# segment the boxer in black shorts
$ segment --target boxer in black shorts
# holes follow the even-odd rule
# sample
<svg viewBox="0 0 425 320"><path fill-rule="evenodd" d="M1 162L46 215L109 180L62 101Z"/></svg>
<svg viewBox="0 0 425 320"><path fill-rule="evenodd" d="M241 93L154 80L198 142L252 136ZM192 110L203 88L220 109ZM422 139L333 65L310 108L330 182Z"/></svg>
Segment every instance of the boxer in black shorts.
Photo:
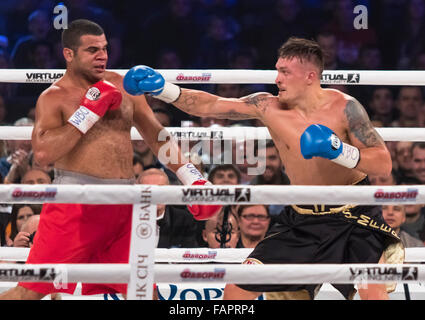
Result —
<svg viewBox="0 0 425 320"><path fill-rule="evenodd" d="M377 263L383 252L388 252L387 259L394 263L398 262L404 255L401 243L397 233L383 220L380 206L356 206L352 205L340 206L315 205L309 206L305 205L301 206L294 205L286 207L280 215L278 222L269 231L267 235L257 246L244 263L253 264L325 263ZM313 299L322 284L311 284L307 285L299 284L271 284L236 285L245 290L257 292L266 292L267 299ZM343 294L346 299L352 299L355 293L353 284L335 284L334 287ZM367 177L361 181L359 185L369 184Z"/></svg>
<svg viewBox="0 0 425 320"><path fill-rule="evenodd" d="M275 82L279 94L260 92L239 98L224 98L202 91L182 88L165 80L160 73L146 66L135 66L124 76L131 84L126 87L127 92L134 95L148 93L190 114L201 117L211 117L235 120L256 119L262 122L270 133L292 185L338 186L356 184L368 175L390 175L392 168L391 156L384 142L372 125L365 109L355 98L340 91L321 87L321 77L323 70L323 52L317 43L308 39L290 38L278 50ZM334 262L355 261L355 253L370 253L356 257L358 262L389 262L386 258L387 239L392 238L362 225L363 220L358 219L357 226L349 216L359 214L378 219L373 209L344 207L333 214L331 208L323 208L323 214L312 214L322 211L321 206L313 207L294 207L283 214L276 235L266 238L254 252L256 258L265 263L275 260L281 262L324 262L325 253L318 251L319 246L310 244L311 240L325 241L331 248L325 252ZM254 299L262 292L246 290L233 284L226 284L223 299ZM366 289L358 288L361 299L389 299L386 285L370 283ZM296 243L301 246L293 250ZM348 298L350 290L344 293Z"/></svg>

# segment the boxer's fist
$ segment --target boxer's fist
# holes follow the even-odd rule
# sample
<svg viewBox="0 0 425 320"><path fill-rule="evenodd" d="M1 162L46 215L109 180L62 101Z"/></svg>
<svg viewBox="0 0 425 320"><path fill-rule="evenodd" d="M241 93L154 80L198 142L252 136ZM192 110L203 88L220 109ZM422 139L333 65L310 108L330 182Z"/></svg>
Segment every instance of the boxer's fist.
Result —
<svg viewBox="0 0 425 320"><path fill-rule="evenodd" d="M142 65L131 68L124 77L123 82L123 87L129 94L134 95L139 95L147 93L151 93L153 95L158 95L163 91L164 87L165 81L162 75L153 69L147 66Z"/></svg>
<svg viewBox="0 0 425 320"><path fill-rule="evenodd" d="M192 205L187 205L188 209L192 214L196 220L206 220L213 216L219 211L222 209L222 205L200 205L194 204ZM205 180L199 180L195 182L191 185L212 185L209 181Z"/></svg>
<svg viewBox="0 0 425 320"><path fill-rule="evenodd" d="M300 140L301 152L305 159L310 159L316 156L323 157L329 159L333 159L339 156L342 151L342 144L340 140L333 131L325 126L318 124L313 124L306 129L302 135Z"/></svg>
<svg viewBox="0 0 425 320"><path fill-rule="evenodd" d="M310 159L313 157L321 157L329 159L339 164L349 168L353 168L356 167L360 159L360 152L356 147L343 143L333 131L324 125L317 124L313 124L306 129L302 135L300 141L301 153L305 159Z"/></svg>
<svg viewBox="0 0 425 320"><path fill-rule="evenodd" d="M68 120L69 123L74 126L84 134L109 110L119 110L122 99L122 94L113 84L107 81L99 81L90 87L80 102L80 106Z"/></svg>
<svg viewBox="0 0 425 320"><path fill-rule="evenodd" d="M126 74L123 81L123 87L129 94L134 95L150 94L163 101L169 103L176 101L180 95L180 88L177 86L166 81L160 73L149 67L141 65L140 66L136 66L130 69Z"/></svg>
<svg viewBox="0 0 425 320"><path fill-rule="evenodd" d="M179 168L176 173L177 176L184 185L201 185L199 186L208 185L212 185L210 181L205 180L202 175L195 167L192 163L188 163ZM191 205L187 205L188 209L192 214L196 220L207 220L218 212L223 207L220 205L200 205L195 204Z"/></svg>

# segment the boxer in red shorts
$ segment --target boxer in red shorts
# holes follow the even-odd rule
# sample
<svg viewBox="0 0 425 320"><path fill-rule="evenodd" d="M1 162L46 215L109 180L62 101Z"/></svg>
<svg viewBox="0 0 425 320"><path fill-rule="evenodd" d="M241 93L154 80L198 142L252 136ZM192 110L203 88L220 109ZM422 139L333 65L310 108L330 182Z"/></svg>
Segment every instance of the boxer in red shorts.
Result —
<svg viewBox="0 0 425 320"><path fill-rule="evenodd" d="M102 28L95 23L84 19L72 21L62 33L63 54L66 61L66 71L63 77L54 83L39 96L36 106L36 118L32 136L34 159L40 165L54 164L57 174L54 183L77 184L131 184L134 178L133 163L133 150L130 131L134 125L154 153L158 155L160 148L166 143L170 146L169 141L158 141L159 134L164 128L156 119L144 96L130 96L123 88L123 77L116 73L106 71L107 61L107 41ZM128 263L131 226L131 205L45 204L41 213L40 222L27 262L32 264L51 263ZM62 284L61 288L57 288L51 283L20 283L15 287L0 295L0 299L40 299L49 293L58 292L74 293L75 284ZM181 156L176 163L163 163L174 172L184 185L203 185L208 183L188 160ZM126 293L126 285L108 284L91 284L83 287L83 294L108 293ZM218 211L222 207L193 205L188 208L197 220L207 219ZM171 144L172 151L181 154L177 144Z"/></svg>
<svg viewBox="0 0 425 320"><path fill-rule="evenodd" d="M62 204L46 203L43 207L39 225L34 239L34 243L27 260L29 264L46 263L96 263L129 263L129 249L131 233L132 205L98 205L76 204ZM54 184L133 184L135 179L102 179L69 171L55 169L55 177ZM38 283L21 282L19 286L45 294L56 292L73 293L77 283L60 284L56 286L52 283L42 282ZM126 292L127 284L82 284L82 294L90 294Z"/></svg>

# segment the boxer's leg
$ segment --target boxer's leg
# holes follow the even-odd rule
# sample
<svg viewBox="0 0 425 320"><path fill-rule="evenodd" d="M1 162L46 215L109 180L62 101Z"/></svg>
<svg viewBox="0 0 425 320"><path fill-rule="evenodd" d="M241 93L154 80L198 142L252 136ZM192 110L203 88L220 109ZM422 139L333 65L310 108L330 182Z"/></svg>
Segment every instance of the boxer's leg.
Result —
<svg viewBox="0 0 425 320"><path fill-rule="evenodd" d="M0 295L0 300L41 300L46 294L41 293L19 286L12 288L1 294Z"/></svg>
<svg viewBox="0 0 425 320"><path fill-rule="evenodd" d="M249 291L243 289L233 284L227 284L225 287L224 291L223 300L252 300L256 299L260 294L261 296L261 292L257 292Z"/></svg>
<svg viewBox="0 0 425 320"><path fill-rule="evenodd" d="M385 284L368 284L364 285L360 285L358 288L359 295L362 300L389 300L389 295L388 297L387 289ZM386 263L384 259L384 255L382 255L378 263Z"/></svg>

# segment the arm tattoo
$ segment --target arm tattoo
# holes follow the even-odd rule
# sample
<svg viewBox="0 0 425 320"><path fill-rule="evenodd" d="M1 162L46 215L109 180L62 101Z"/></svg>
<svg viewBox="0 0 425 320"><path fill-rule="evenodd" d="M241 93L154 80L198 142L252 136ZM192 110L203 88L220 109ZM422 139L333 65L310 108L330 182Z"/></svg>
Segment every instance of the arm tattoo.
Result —
<svg viewBox="0 0 425 320"><path fill-rule="evenodd" d="M245 103L249 105L253 105L262 112L264 113L266 110L268 106L268 94L259 93L255 93L241 98Z"/></svg>
<svg viewBox="0 0 425 320"><path fill-rule="evenodd" d="M188 113L191 113L192 111L196 110L196 106L198 103L198 98L196 95L190 94L185 94L182 93L179 99L175 102L174 103L178 108Z"/></svg>
<svg viewBox="0 0 425 320"><path fill-rule="evenodd" d="M213 115L219 119L239 120L246 120L253 119L253 117L252 115L248 115L234 110L229 110L231 111L221 113L217 113Z"/></svg>
<svg viewBox="0 0 425 320"><path fill-rule="evenodd" d="M219 112L220 108L217 108L208 112L208 114L200 114L199 111L203 108L199 108L204 104L204 100L196 94L192 94L182 90L182 93L177 101L173 103L178 108L187 113L202 116L212 116L216 118L228 119L233 120L240 120L253 119L254 117L253 115L248 113L244 113L240 110L232 108L226 108L227 110ZM261 111L264 112L267 107L267 95L255 93L245 97L240 98L243 102L249 106L253 105Z"/></svg>
<svg viewBox="0 0 425 320"><path fill-rule="evenodd" d="M348 101L346 105L344 112L347 118L349 127L349 132L353 134L360 141L367 147L371 147L380 146L384 144L383 140L375 130L372 125L366 112L362 105L355 99Z"/></svg>
<svg viewBox="0 0 425 320"><path fill-rule="evenodd" d="M247 96L240 98L240 100L250 107L255 106L262 114L266 111L269 102L268 98L269 94L259 93L254 93ZM227 112L216 114L218 118L225 118L233 120L243 120L256 118L250 113L244 113L240 110L231 109Z"/></svg>

